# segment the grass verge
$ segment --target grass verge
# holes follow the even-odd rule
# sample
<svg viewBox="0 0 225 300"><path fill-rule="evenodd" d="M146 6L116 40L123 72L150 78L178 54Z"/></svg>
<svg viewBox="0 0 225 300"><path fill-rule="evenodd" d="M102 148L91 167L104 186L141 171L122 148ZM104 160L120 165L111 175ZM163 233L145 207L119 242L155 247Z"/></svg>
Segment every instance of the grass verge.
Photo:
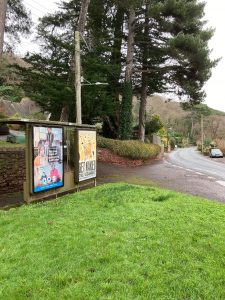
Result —
<svg viewBox="0 0 225 300"><path fill-rule="evenodd" d="M147 187L125 184L110 184L72 195L68 195L57 200L0 212L0 299L7 299L167 299L225 299L225 248L224 244L225 228L225 206L199 198L152 187Z"/></svg>

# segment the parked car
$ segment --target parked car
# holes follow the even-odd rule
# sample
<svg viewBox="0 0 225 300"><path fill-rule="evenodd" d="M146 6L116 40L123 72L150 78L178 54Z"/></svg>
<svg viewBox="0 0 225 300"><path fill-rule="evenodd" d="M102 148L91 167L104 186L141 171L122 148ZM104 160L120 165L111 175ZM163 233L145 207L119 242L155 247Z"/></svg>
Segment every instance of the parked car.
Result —
<svg viewBox="0 0 225 300"><path fill-rule="evenodd" d="M19 133L21 134L9 134L7 137L7 142L19 144L24 144L25 142L25 134Z"/></svg>
<svg viewBox="0 0 225 300"><path fill-rule="evenodd" d="M216 148L214 148L210 150L209 156L213 158L219 158L219 157L223 158L223 154L221 150Z"/></svg>

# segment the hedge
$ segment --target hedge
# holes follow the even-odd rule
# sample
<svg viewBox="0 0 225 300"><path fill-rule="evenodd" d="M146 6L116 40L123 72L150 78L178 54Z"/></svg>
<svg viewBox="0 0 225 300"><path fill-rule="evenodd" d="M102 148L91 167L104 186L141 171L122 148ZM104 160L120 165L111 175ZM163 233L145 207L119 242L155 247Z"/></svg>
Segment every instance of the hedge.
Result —
<svg viewBox="0 0 225 300"><path fill-rule="evenodd" d="M133 159L137 159L146 160L150 158L155 158L160 153L161 149L162 148L158 145L154 144L146 144L142 142L135 140L125 140L127 141L115 140L106 138L98 136L97 141L98 147L102 148L106 148L110 150L114 153L120 156L129 158Z"/></svg>

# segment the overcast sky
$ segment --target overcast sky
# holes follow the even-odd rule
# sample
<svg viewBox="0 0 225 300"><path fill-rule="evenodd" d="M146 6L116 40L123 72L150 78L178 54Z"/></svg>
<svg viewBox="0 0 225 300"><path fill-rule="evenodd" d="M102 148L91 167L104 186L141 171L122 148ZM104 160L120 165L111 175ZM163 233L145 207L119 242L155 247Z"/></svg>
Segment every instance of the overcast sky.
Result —
<svg viewBox="0 0 225 300"><path fill-rule="evenodd" d="M214 37L210 40L209 46L212 51L211 57L216 58L221 57L221 61L218 63L217 67L212 70L212 76L205 86L205 90L207 94L206 102L210 107L225 111L225 95L224 91L225 85L224 79L225 71L225 38L224 34L225 16L224 14L225 10L225 0L207 0L205 10L205 19L208 20L208 25L216 29L215 30Z"/></svg>
<svg viewBox="0 0 225 300"><path fill-rule="evenodd" d="M224 16L225 8L225 0L205 0L206 4L205 11L205 19L208 20L208 27L212 27L215 28L215 33L209 44L209 48L212 49L211 58L222 58L217 67L212 70L212 76L205 86L205 90L207 94L205 102L208 105L213 108L225 111L225 99L224 101L225 94L223 88L223 84L225 86L224 78L225 72L225 39L224 35L225 15ZM49 12L53 12L57 7L57 0L24 0L24 4L31 10L32 14L32 18L34 22L38 22L38 18ZM28 51L34 51L34 46L27 40L23 38L21 45L19 49L20 53Z"/></svg>

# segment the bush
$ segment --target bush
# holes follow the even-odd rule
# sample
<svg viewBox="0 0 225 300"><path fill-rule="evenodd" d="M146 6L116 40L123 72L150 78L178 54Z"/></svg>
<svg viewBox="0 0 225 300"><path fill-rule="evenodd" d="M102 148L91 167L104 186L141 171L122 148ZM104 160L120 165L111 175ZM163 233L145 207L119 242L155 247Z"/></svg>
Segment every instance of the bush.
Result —
<svg viewBox="0 0 225 300"><path fill-rule="evenodd" d="M137 141L133 140L129 140L125 141L109 139L102 137L98 136L97 142L98 146L102 148L106 148L110 150L114 153L120 156L129 158L133 159L137 159L146 160L150 158L154 158L160 153L161 149L162 148L158 145L152 144L147 144Z"/></svg>
<svg viewBox="0 0 225 300"><path fill-rule="evenodd" d="M202 145L201 144L197 144L197 150L201 152L202 150Z"/></svg>
<svg viewBox="0 0 225 300"><path fill-rule="evenodd" d="M215 145L217 149L218 147L223 153L225 156L225 140L221 139L216 139L214 142L214 147Z"/></svg>

